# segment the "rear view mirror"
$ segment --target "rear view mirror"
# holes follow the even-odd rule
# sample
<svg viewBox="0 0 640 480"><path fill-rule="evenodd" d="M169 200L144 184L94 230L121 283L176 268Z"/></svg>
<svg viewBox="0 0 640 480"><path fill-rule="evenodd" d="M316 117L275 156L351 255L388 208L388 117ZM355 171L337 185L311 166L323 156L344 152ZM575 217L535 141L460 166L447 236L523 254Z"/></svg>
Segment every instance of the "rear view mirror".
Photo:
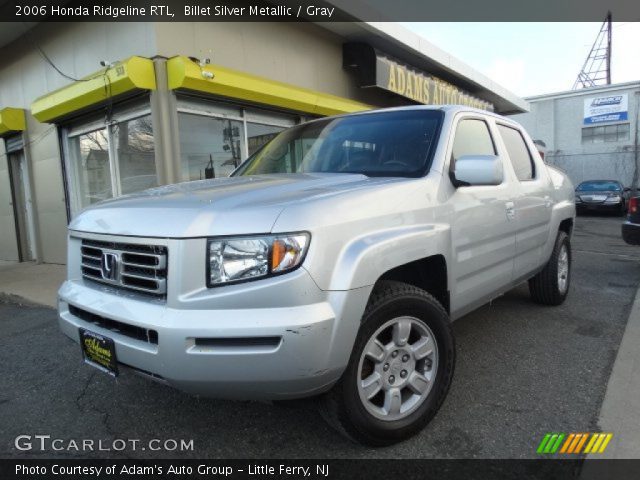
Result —
<svg viewBox="0 0 640 480"><path fill-rule="evenodd" d="M461 185L466 185L470 186L479 185L498 185L502 183L504 178L503 167L502 162L498 156L492 155L465 155L458 158L455 162L454 178Z"/></svg>

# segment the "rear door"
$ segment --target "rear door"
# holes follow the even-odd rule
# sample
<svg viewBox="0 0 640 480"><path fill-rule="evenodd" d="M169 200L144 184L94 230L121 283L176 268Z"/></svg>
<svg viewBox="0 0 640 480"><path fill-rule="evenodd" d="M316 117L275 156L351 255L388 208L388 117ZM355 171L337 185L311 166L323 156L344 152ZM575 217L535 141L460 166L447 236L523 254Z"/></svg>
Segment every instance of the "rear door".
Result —
<svg viewBox="0 0 640 480"><path fill-rule="evenodd" d="M493 186L460 186L456 188L450 198L453 264L451 294L451 311L454 316L459 316L485 302L510 285L512 280L515 249L515 223L512 219L514 212L514 187L510 172L505 166L505 179L501 185ZM499 155L490 125L491 120L479 115L467 114L458 118L454 128L453 142L450 152L450 173L454 170L456 160L463 155Z"/></svg>
<svg viewBox="0 0 640 480"><path fill-rule="evenodd" d="M550 195L550 180L543 170L543 165L536 166L533 152L525 139L526 137L520 129L514 126L497 122L497 129L500 141L497 148L504 149L503 157L508 161L512 168L518 183L514 198L515 208L516 241L514 267L514 281L525 280L540 267L545 261L542 257L545 245L548 240L552 209L552 201Z"/></svg>

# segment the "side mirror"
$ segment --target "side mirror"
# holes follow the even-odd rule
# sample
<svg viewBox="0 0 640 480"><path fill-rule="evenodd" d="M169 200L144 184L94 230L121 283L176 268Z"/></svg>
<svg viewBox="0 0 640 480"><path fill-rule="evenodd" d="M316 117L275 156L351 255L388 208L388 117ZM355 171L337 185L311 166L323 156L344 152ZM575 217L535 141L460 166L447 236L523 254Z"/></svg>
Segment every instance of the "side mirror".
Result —
<svg viewBox="0 0 640 480"><path fill-rule="evenodd" d="M625 193L627 193L631 191L631 188L630 187L626 187L623 189Z"/></svg>
<svg viewBox="0 0 640 480"><path fill-rule="evenodd" d="M470 186L479 185L498 185L502 183L504 179L503 164L499 157L494 155L465 155L458 158L455 162L454 178L461 185L466 185Z"/></svg>

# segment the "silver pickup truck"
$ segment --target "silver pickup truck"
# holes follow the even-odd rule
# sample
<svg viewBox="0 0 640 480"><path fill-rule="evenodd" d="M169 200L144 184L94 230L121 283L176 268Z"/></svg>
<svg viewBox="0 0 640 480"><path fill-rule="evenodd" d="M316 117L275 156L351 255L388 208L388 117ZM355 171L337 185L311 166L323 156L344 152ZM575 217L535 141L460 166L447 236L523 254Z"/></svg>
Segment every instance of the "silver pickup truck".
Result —
<svg viewBox="0 0 640 480"><path fill-rule="evenodd" d="M369 445L393 444L418 432L435 414L446 395L454 372L455 348L451 322L528 279L532 300L546 305L562 304L569 290L571 263L570 240L575 214L573 185L563 173L544 164L529 136L516 122L495 114L458 106L430 107L420 106L382 110L315 120L284 131L244 162L230 177L161 187L97 204L78 215L69 225L68 278L59 291L59 326L65 334L80 343L86 362L112 375L129 370L194 394L226 398L281 400L318 396L325 418L353 439Z"/></svg>

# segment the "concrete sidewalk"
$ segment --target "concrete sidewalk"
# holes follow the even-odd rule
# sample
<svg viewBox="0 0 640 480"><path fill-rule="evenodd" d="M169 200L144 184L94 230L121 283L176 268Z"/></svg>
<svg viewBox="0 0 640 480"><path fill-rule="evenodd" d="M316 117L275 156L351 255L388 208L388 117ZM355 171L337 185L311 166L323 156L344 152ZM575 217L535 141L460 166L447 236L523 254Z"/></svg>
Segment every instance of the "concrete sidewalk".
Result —
<svg viewBox="0 0 640 480"><path fill-rule="evenodd" d="M36 264L32 262L15 263L7 262L0 262L0 293L16 295L25 299L31 302L56 308L57 291L66 276L66 266L54 264Z"/></svg>
<svg viewBox="0 0 640 480"><path fill-rule="evenodd" d="M602 405L598 424L602 432L612 433L613 437L606 450L603 454L588 455L589 459L640 459L640 290L638 290L628 321L624 335L609 379L605 397Z"/></svg>

